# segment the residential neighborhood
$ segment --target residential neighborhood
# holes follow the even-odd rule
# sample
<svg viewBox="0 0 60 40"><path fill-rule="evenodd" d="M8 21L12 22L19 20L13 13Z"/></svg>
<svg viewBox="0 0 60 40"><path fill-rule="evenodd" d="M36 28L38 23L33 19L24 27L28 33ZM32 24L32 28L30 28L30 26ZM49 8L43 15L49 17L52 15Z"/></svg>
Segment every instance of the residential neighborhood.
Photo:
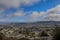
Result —
<svg viewBox="0 0 60 40"><path fill-rule="evenodd" d="M12 40L26 40L24 39L29 40L52 40L52 38L53 38L51 34L52 32L53 29L54 31L55 25L53 25L49 24L49 25L45 23L46 24L36 23L38 24L35 23L31 24L33 23L26 24L28 23L22 23L24 24L19 23L21 24L17 23L13 23L15 24L8 24L0 25L0 33L4 35L3 38L5 35L6 39L7 40L9 40L9 38ZM53 26L53 27L52 28L52 26Z"/></svg>

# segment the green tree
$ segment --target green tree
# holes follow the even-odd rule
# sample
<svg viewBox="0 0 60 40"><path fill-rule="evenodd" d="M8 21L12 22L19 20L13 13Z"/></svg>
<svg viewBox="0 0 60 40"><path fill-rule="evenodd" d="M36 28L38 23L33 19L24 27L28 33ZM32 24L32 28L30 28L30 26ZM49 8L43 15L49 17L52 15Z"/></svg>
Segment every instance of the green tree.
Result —
<svg viewBox="0 0 60 40"><path fill-rule="evenodd" d="M28 38L19 38L21 39L17 39L20 40L31 40Z"/></svg>
<svg viewBox="0 0 60 40"><path fill-rule="evenodd" d="M47 32L46 31L42 31L41 36L48 36Z"/></svg>
<svg viewBox="0 0 60 40"><path fill-rule="evenodd" d="M54 30L51 31L53 31L52 36L53 34L53 40L60 40L60 27L58 25L54 25L56 26Z"/></svg>
<svg viewBox="0 0 60 40"><path fill-rule="evenodd" d="M4 38L4 34L2 33L0 33L0 40L3 40Z"/></svg>

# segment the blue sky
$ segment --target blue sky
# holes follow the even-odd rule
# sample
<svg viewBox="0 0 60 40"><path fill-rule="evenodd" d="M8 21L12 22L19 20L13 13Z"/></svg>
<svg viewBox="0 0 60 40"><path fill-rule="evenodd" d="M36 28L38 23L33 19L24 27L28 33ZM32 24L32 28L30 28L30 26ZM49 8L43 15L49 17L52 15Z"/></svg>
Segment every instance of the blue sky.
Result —
<svg viewBox="0 0 60 40"><path fill-rule="evenodd" d="M5 22L30 22L43 21L60 21L60 0L4 0L6 1L2 0L3 1L0 0L0 21Z"/></svg>

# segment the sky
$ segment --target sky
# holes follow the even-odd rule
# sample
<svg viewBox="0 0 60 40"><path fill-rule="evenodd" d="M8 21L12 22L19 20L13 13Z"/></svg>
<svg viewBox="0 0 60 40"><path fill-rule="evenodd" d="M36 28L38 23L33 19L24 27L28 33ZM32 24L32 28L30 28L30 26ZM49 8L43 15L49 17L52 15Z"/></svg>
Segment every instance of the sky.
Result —
<svg viewBox="0 0 60 40"><path fill-rule="evenodd" d="M60 21L60 0L0 0L0 22L31 22L44 21Z"/></svg>

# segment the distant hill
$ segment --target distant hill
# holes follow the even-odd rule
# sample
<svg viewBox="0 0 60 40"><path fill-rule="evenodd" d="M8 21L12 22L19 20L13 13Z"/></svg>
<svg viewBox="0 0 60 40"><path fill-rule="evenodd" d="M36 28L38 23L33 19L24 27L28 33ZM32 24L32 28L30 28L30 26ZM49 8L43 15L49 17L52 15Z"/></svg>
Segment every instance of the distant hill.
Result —
<svg viewBox="0 0 60 40"><path fill-rule="evenodd" d="M35 24L39 23L44 24L60 24L60 21L40 21L36 22L0 22L0 24Z"/></svg>
<svg viewBox="0 0 60 40"><path fill-rule="evenodd" d="M0 25L4 25L6 28L6 26L11 27L9 26L18 27L47 27L45 26L50 27L57 25L59 25L60 27L60 21L41 21L37 22L26 23L14 22L0 22Z"/></svg>

